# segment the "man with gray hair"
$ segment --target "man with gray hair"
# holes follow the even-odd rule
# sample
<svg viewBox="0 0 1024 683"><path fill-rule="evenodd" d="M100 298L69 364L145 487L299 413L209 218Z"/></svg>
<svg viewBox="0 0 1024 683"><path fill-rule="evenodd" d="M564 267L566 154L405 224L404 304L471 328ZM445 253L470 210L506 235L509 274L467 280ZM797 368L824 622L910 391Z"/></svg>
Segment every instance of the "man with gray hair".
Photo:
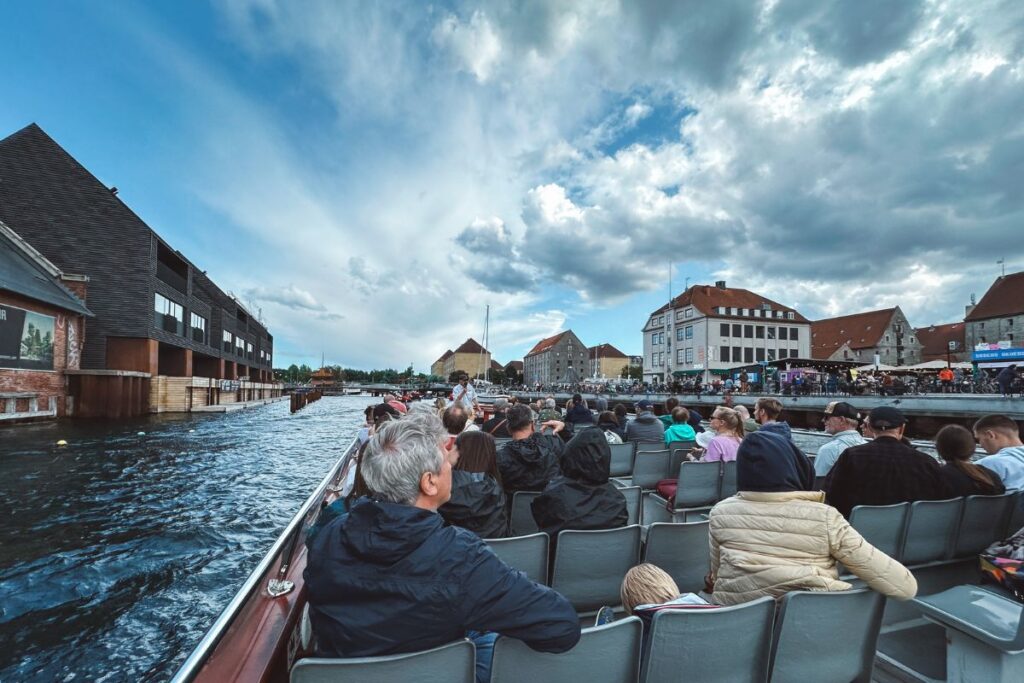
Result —
<svg viewBox="0 0 1024 683"><path fill-rule="evenodd" d="M489 679L489 648L497 634L518 638L535 650L558 653L571 649L581 637L578 617L567 598L506 565L472 531L446 525L436 510L451 497L452 463L457 460L457 451L445 453L446 432L437 416L416 414L388 423L369 440L361 460L360 473L371 494L354 502L349 514L330 521L311 541L305 574L317 656L353 658L421 651L471 636L478 645L477 680Z"/></svg>
<svg viewBox="0 0 1024 683"><path fill-rule="evenodd" d="M508 427L508 421L506 413L509 406L509 400L503 397L499 397L495 399L493 406L494 410L493 416L482 425L481 430L491 435L496 438L511 438L511 433Z"/></svg>

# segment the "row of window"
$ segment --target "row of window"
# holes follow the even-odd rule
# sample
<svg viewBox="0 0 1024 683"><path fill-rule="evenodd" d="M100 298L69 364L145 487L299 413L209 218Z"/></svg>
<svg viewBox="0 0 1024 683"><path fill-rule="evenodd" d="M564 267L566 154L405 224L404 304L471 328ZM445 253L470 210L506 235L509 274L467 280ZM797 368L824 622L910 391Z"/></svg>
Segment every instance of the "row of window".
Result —
<svg viewBox="0 0 1024 683"><path fill-rule="evenodd" d="M184 308L179 304L166 298L162 294L156 293L154 306L155 314L155 326L160 329L180 336L187 336L197 343L204 344L209 344L208 329L208 321L205 317L194 312L190 312L188 333L186 334L185 327ZM250 360L254 360L255 349L253 343L236 336L225 330L222 339L222 347L225 353L234 353L238 356ZM271 359L271 354L261 349L260 354L260 361L269 365Z"/></svg>
<svg viewBox="0 0 1024 683"><path fill-rule="evenodd" d="M759 325L720 323L720 336L739 338L774 339L794 341L799 341L799 328L795 327L791 328Z"/></svg>
<svg viewBox="0 0 1024 683"><path fill-rule="evenodd" d="M752 308L754 309L731 307L716 307L715 312L720 315L744 316L783 319L787 319L791 320L795 319L795 313L791 311L773 310L766 304L759 308Z"/></svg>
<svg viewBox="0 0 1024 683"><path fill-rule="evenodd" d="M719 362L733 362L752 363L765 361L769 362L790 357L794 358L799 356L798 348L787 348L772 349L730 346L720 346L719 351Z"/></svg>

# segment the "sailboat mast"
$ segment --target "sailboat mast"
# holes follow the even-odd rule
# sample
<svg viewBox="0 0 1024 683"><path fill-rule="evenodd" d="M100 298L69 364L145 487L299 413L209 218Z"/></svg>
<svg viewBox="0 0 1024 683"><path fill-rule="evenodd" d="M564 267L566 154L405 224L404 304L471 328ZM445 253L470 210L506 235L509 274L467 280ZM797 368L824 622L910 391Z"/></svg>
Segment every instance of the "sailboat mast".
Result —
<svg viewBox="0 0 1024 683"><path fill-rule="evenodd" d="M484 377L485 381L489 381L489 373L490 363L486 355L489 350L489 303L486 307L485 320L484 343L484 354L485 370Z"/></svg>

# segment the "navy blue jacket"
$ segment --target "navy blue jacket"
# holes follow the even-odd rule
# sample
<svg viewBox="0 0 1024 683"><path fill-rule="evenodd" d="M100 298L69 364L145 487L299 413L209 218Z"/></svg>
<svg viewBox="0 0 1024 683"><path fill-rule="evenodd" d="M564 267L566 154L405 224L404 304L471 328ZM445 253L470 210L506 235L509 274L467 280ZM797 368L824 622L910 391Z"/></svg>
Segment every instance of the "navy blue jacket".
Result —
<svg viewBox="0 0 1024 683"><path fill-rule="evenodd" d="M411 506L365 499L357 501L348 515L331 521L312 541L304 574L318 656L335 657L377 656L429 649L464 637L469 630L492 631L521 640L535 650L560 653L571 649L580 638L579 620L570 602L554 590L529 580L526 575L507 566L471 531L446 525L439 514Z"/></svg>

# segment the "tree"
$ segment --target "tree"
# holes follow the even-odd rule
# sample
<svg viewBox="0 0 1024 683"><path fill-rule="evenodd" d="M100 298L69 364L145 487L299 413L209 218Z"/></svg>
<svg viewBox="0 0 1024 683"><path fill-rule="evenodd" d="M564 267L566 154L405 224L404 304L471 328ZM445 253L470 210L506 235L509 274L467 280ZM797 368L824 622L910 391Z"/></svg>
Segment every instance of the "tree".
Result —
<svg viewBox="0 0 1024 683"><path fill-rule="evenodd" d="M493 382L494 384L501 385L505 383L506 377L505 371L502 369L491 369L489 375L489 381Z"/></svg>
<svg viewBox="0 0 1024 683"><path fill-rule="evenodd" d="M622 369L621 377L625 379L629 379L638 381L642 380L643 372L642 366L628 365Z"/></svg>
<svg viewBox="0 0 1024 683"><path fill-rule="evenodd" d="M287 377L290 382L297 382L299 375L299 369L297 365L293 363L288 367L287 372Z"/></svg>

